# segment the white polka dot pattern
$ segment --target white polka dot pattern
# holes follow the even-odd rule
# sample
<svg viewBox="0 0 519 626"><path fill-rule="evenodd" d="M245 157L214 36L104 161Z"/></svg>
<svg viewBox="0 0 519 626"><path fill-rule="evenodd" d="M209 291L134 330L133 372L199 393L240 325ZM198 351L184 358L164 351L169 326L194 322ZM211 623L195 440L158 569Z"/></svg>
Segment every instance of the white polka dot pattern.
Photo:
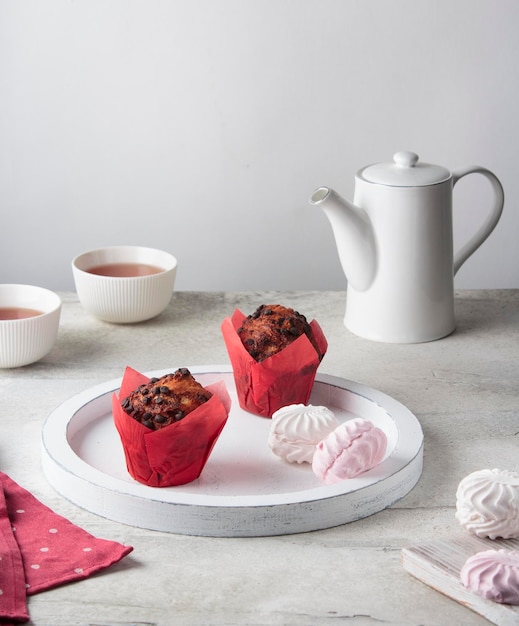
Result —
<svg viewBox="0 0 519 626"><path fill-rule="evenodd" d="M0 564L0 592L3 606L13 605L15 618L22 623L29 620L26 597L56 586L81 579L110 566L131 552L133 548L114 541L96 538L50 509L6 475L0 471L0 506L4 523L0 537L7 540L1 546L0 554L4 555L4 563ZM8 570L4 564L9 553Z"/></svg>

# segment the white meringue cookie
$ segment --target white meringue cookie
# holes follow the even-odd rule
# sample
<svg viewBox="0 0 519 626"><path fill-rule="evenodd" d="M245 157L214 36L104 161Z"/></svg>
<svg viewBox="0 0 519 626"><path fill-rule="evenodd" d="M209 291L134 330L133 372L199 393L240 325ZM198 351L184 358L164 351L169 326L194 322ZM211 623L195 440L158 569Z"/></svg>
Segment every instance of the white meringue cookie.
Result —
<svg viewBox="0 0 519 626"><path fill-rule="evenodd" d="M519 473L496 469L485 469L468 474L459 484L456 495L456 518L464 529L482 538L487 537L491 539L519 537Z"/></svg>
<svg viewBox="0 0 519 626"><path fill-rule="evenodd" d="M461 582L466 588L482 597L496 602L515 605L519 604L519 551L503 549L497 550L488 550L480 552L467 559L460 573Z"/></svg>
<svg viewBox="0 0 519 626"><path fill-rule="evenodd" d="M272 420L268 443L274 454L289 462L304 463L311 463L316 445L320 441L338 426L339 422L332 411L326 407L300 404L293 404L281 408L272 414Z"/></svg>
<svg viewBox="0 0 519 626"><path fill-rule="evenodd" d="M384 457L387 446L387 437L382 430L374 426L371 421L360 418L347 421L338 427L316 446L312 464L312 468L316 476L328 484L333 484L348 478L353 478L379 464Z"/></svg>

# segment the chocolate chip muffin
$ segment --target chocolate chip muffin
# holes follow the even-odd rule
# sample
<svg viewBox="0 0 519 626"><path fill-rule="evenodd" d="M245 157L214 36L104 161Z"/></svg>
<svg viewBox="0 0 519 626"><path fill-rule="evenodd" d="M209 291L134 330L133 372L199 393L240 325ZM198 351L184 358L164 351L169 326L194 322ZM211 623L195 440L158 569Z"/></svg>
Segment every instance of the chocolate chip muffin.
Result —
<svg viewBox="0 0 519 626"><path fill-rule="evenodd" d="M239 336L244 347L256 361L260 362L279 352L303 334L307 336L321 359L323 355L321 354L310 325L305 316L294 310L277 304L259 306L253 313L245 318L236 332Z"/></svg>
<svg viewBox="0 0 519 626"><path fill-rule="evenodd" d="M167 374L159 378L151 378L149 383L141 385L120 403L126 413L150 429L158 430L182 419L208 400L212 396L211 392L207 391L191 374L187 368L181 368L172 373Z"/></svg>

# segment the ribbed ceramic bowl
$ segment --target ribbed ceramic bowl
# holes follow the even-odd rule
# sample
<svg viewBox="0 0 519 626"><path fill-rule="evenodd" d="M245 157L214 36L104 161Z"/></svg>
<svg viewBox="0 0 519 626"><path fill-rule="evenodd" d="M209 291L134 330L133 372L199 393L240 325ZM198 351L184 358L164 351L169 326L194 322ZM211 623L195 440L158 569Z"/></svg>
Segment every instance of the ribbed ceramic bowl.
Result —
<svg viewBox="0 0 519 626"><path fill-rule="evenodd" d="M87 312L101 320L114 323L137 323L157 316L166 308L172 297L177 266L177 259L167 252L151 248L135 246L114 246L84 252L73 259L72 268L77 294L82 305ZM149 265L161 269L157 273L146 275L126 276L101 275L92 273L92 269L113 264L128 264Z"/></svg>
<svg viewBox="0 0 519 626"><path fill-rule="evenodd" d="M28 309L39 312L40 314L20 319L0 319L0 368L11 368L23 366L38 361L50 352L57 338L61 308L61 300L57 294L41 287L21 284L0 284L0 309Z"/></svg>

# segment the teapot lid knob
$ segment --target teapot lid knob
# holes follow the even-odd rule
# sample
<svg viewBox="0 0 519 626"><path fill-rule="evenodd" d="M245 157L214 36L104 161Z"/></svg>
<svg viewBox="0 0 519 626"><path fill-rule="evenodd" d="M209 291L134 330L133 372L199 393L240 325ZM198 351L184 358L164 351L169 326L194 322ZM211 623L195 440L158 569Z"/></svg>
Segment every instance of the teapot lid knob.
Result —
<svg viewBox="0 0 519 626"><path fill-rule="evenodd" d="M383 162L370 165L360 170L356 175L367 182L382 185L393 187L418 187L431 185L446 181L451 178L451 173L445 168L440 166L429 164L419 160L418 154L410 151L399 151L393 155L393 160L388 163Z"/></svg>
<svg viewBox="0 0 519 626"><path fill-rule="evenodd" d="M416 153L408 151L401 151L394 154L393 159L396 165L402 167L414 167L418 161L419 157Z"/></svg>

